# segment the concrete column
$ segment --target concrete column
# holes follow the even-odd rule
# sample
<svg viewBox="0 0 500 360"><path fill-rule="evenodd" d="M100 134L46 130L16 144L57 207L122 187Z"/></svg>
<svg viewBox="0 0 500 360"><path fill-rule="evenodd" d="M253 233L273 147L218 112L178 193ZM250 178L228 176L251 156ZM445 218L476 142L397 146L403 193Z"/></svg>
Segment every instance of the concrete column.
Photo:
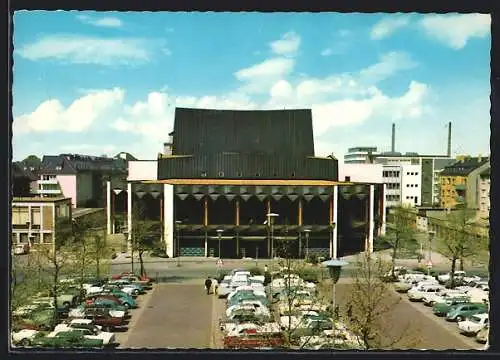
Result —
<svg viewBox="0 0 500 360"><path fill-rule="evenodd" d="M112 230L111 209L112 206L111 201L111 182L107 180L106 185L106 207L107 227L107 233L108 235L112 234Z"/></svg>
<svg viewBox="0 0 500 360"><path fill-rule="evenodd" d="M133 212L132 195L132 183L129 182L127 185L127 249L130 253L132 249L132 230L133 232L132 223L133 219L132 216Z"/></svg>
<svg viewBox="0 0 500 360"><path fill-rule="evenodd" d="M164 210L164 219L163 223L164 229L164 236L167 254L171 259L174 255L174 246L173 241L174 225L174 192L173 185L168 184L164 184L164 198L163 202Z"/></svg>
<svg viewBox="0 0 500 360"><path fill-rule="evenodd" d="M335 228L333 229L332 240L333 247L332 252L332 258L336 259L338 256L338 225L339 227L338 220L338 213L339 209L338 204L338 185L335 185L333 190L332 204L333 202L332 209L333 211L332 222L335 223Z"/></svg>
<svg viewBox="0 0 500 360"><path fill-rule="evenodd" d="M208 235L206 230L204 233L205 237L204 248L204 256L207 257L208 257Z"/></svg>
<svg viewBox="0 0 500 360"><path fill-rule="evenodd" d="M369 223L368 232L369 230L368 237L368 250L370 254L373 253L374 233L374 204L375 206L374 198L374 191L375 185L371 184L369 188Z"/></svg>
<svg viewBox="0 0 500 360"><path fill-rule="evenodd" d="M204 199L204 225L207 226L208 226L208 196L205 196Z"/></svg>
<svg viewBox="0 0 500 360"><path fill-rule="evenodd" d="M302 200L300 197L298 200L298 225L301 226L302 226L302 217L303 213Z"/></svg>
<svg viewBox="0 0 500 360"><path fill-rule="evenodd" d="M381 234L383 237L386 233L386 212L387 208L386 197L386 184L383 184L382 189L382 205L381 209L382 213L381 222Z"/></svg>
<svg viewBox="0 0 500 360"><path fill-rule="evenodd" d="M236 198L235 201L236 212L235 225L238 226L240 225L240 202L238 198Z"/></svg>

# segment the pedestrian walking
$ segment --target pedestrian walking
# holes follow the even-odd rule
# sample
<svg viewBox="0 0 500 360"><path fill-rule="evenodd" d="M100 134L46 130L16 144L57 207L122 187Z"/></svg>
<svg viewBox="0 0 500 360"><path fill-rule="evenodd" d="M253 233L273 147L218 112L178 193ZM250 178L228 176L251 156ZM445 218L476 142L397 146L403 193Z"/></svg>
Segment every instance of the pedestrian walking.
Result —
<svg viewBox="0 0 500 360"><path fill-rule="evenodd" d="M207 293L208 296L210 293L212 282L210 275L205 281L205 286Z"/></svg>
<svg viewBox="0 0 500 360"><path fill-rule="evenodd" d="M212 280L212 285L211 283L212 292L213 294L217 295L218 292L218 288L219 284L217 279L215 278L213 279Z"/></svg>

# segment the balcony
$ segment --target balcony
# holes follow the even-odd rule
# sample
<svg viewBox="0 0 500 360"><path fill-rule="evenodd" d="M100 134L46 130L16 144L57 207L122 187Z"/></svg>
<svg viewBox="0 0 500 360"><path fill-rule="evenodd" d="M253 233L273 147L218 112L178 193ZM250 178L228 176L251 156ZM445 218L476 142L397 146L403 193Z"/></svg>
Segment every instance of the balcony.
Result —
<svg viewBox="0 0 500 360"><path fill-rule="evenodd" d="M453 187L455 187L455 190L462 191L466 190L466 189L465 185L461 184L457 184Z"/></svg>
<svg viewBox="0 0 500 360"><path fill-rule="evenodd" d="M57 179L55 177L54 179L42 180L38 180L37 183L41 185L57 185L58 183Z"/></svg>
<svg viewBox="0 0 500 360"><path fill-rule="evenodd" d="M60 189L50 190L42 189L44 190L38 189L36 191L37 194L52 195L57 195L62 194L62 191Z"/></svg>

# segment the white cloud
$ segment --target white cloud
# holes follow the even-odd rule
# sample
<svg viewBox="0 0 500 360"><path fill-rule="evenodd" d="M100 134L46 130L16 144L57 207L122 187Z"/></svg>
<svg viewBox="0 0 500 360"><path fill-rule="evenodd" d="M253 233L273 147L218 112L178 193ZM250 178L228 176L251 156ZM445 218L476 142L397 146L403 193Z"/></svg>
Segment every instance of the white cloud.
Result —
<svg viewBox="0 0 500 360"><path fill-rule="evenodd" d="M42 103L31 113L15 117L13 124L13 132L17 135L24 133L37 132L53 132L57 131L70 132L80 132L88 129L95 121L104 119L106 114L111 112L123 103L124 95L124 90L117 88L110 90L103 90L90 93L77 99L69 106L66 109L59 100L55 99L48 100Z"/></svg>
<svg viewBox="0 0 500 360"><path fill-rule="evenodd" d="M42 38L36 42L25 45L16 50L17 54L24 58L35 61L40 60L50 59L79 64L120 65L128 65L147 62L151 60L153 53L158 49L163 47L163 41L158 41L135 38L107 38L73 35L51 35Z"/></svg>
<svg viewBox="0 0 500 360"><path fill-rule="evenodd" d="M285 77L292 71L295 64L294 59L279 57L268 59L260 63L238 71L234 73L235 77L246 84L242 86L241 91L249 93L260 93L267 92L269 89L276 81Z"/></svg>
<svg viewBox="0 0 500 360"><path fill-rule="evenodd" d="M408 16L404 15L388 15L375 24L372 28L370 34L371 39L375 40L379 40L387 37L397 30L408 25L409 24L409 20Z"/></svg>
<svg viewBox="0 0 500 360"><path fill-rule="evenodd" d="M118 28L123 26L123 22L119 19L115 17L104 17L96 19L90 17L86 15L80 15L76 17L78 18L77 19L84 23L100 27Z"/></svg>
<svg viewBox="0 0 500 360"><path fill-rule="evenodd" d="M464 48L471 38L484 38L490 34L491 26L491 17L487 14L454 14L450 15L428 15L421 19L419 23L421 27L429 37L445 44L451 48L457 50Z"/></svg>
<svg viewBox="0 0 500 360"><path fill-rule="evenodd" d="M333 54L333 50L331 48L327 48L323 50L322 50L320 54L322 56L329 56Z"/></svg>
<svg viewBox="0 0 500 360"><path fill-rule="evenodd" d="M293 89L291 85L285 80L280 80L274 84L271 89L270 92L271 97L276 98L286 98L290 97L293 91Z"/></svg>
<svg viewBox="0 0 500 360"><path fill-rule="evenodd" d="M299 49L301 41L301 37L297 34L292 31L283 35L281 39L274 41L270 43L271 50L278 55L295 55Z"/></svg>
<svg viewBox="0 0 500 360"><path fill-rule="evenodd" d="M389 77L400 71L411 69L417 66L417 64L406 52L394 51L386 54L382 55L378 63L372 65L360 71L360 76L366 81L373 83L380 81Z"/></svg>

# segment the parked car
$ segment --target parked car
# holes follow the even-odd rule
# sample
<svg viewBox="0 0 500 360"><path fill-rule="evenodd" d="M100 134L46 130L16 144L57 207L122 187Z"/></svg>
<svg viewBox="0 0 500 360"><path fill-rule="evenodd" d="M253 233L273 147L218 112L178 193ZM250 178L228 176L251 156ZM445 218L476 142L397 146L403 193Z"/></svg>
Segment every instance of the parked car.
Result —
<svg viewBox="0 0 500 360"><path fill-rule="evenodd" d="M85 311L84 318L87 319L92 320L95 324L101 326L104 331L109 331L118 328L122 328L128 324L123 317L112 316L112 311L105 309L93 309Z"/></svg>
<svg viewBox="0 0 500 360"><path fill-rule="evenodd" d="M25 347L30 345L34 338L41 337L45 335L45 333L37 330L31 329L22 329L22 330L15 332L12 333L12 344L16 346L20 346Z"/></svg>
<svg viewBox="0 0 500 360"><path fill-rule="evenodd" d="M409 300L412 301L422 301L425 295L430 293L434 294L438 293L444 289L441 285L431 284L427 284L423 283L411 289L407 292Z"/></svg>
<svg viewBox="0 0 500 360"><path fill-rule="evenodd" d="M56 327L53 332L49 333L46 337L56 337L59 333L64 332L70 332L79 334L83 335L86 339L99 339L103 341L103 345L109 346L110 345L115 345L116 341L114 333L109 332L105 332L98 328L94 325L82 325L79 327L63 327L65 326Z"/></svg>
<svg viewBox="0 0 500 360"><path fill-rule="evenodd" d="M446 301L442 302L437 302L435 301L433 305L433 313L438 316L444 316L456 305L466 303L470 303L470 299L468 296L464 295L463 296L449 297Z"/></svg>
<svg viewBox="0 0 500 360"><path fill-rule="evenodd" d="M489 318L488 313L482 313L471 316L463 321L458 322L458 327L461 333L468 335L475 335L483 328L488 324Z"/></svg>
<svg viewBox="0 0 500 360"><path fill-rule="evenodd" d="M113 301L108 299L107 299L98 298L91 302L87 302L84 306L85 310L93 308L102 308L111 310L116 311L123 311L125 315L124 314L125 319L130 317L129 311L128 313L128 308L122 305L120 305Z"/></svg>
<svg viewBox="0 0 500 360"><path fill-rule="evenodd" d="M459 322L464 320L466 318L479 313L484 313L488 311L487 306L483 303L466 303L462 304L458 304L452 307L446 316L446 321L455 321Z"/></svg>
<svg viewBox="0 0 500 360"><path fill-rule="evenodd" d="M69 315L70 318L90 318L95 312L100 310L108 312L110 316L123 319L125 318L125 311L121 310L115 310L102 307L98 307L94 306L90 307L86 307L82 305L74 309L70 310Z"/></svg>
<svg viewBox="0 0 500 360"><path fill-rule="evenodd" d="M450 280L451 276L449 275L452 273L445 273L447 274L438 275L437 279L441 284L445 283ZM464 271L463 271L458 270L454 271L454 280L462 278L462 279L466 276L466 272Z"/></svg>
<svg viewBox="0 0 500 360"><path fill-rule="evenodd" d="M46 337L37 338L32 341L32 345L36 347L66 348L99 348L103 347L103 339L90 339L79 333L74 332L70 331L71 332L58 332L55 336L51 337L46 336Z"/></svg>
<svg viewBox="0 0 500 360"><path fill-rule="evenodd" d="M28 254L30 249L29 244L25 243L21 244L19 244L15 245L14 250L13 248L14 255L24 255Z"/></svg>
<svg viewBox="0 0 500 360"><path fill-rule="evenodd" d="M137 284L148 290L152 289L152 280L148 278L142 278L138 276L132 274L130 275L125 275L121 277L121 280L126 280L133 284Z"/></svg>
<svg viewBox="0 0 500 360"><path fill-rule="evenodd" d="M119 286L124 292L126 288L130 288L132 294L138 296L136 295L144 294L146 293L145 289L139 284L135 283L131 283L130 281L122 279L116 279L118 280L113 280L108 283L111 284L115 284Z"/></svg>
<svg viewBox="0 0 500 360"><path fill-rule="evenodd" d="M426 306L432 306L437 302L446 302L447 299L454 297L461 297L459 296L467 297L467 294L457 290L453 290L444 288L442 288L439 292L426 294L422 300Z"/></svg>
<svg viewBox="0 0 500 360"><path fill-rule="evenodd" d="M93 295L90 299L106 299L114 302L118 305L122 305L127 309L138 307L135 301L131 296L127 296L127 297L115 295L112 293L110 293L103 292L98 294Z"/></svg>
<svg viewBox="0 0 500 360"><path fill-rule="evenodd" d="M487 343L489 335L489 325L488 323L477 333L476 337L476 341L480 343Z"/></svg>
<svg viewBox="0 0 500 360"><path fill-rule="evenodd" d="M116 289L112 288L110 289L105 289L100 293L96 294L96 296L105 295L111 295L117 297L121 302L121 304L129 308L137 308L137 303L133 297L129 294L123 291Z"/></svg>

